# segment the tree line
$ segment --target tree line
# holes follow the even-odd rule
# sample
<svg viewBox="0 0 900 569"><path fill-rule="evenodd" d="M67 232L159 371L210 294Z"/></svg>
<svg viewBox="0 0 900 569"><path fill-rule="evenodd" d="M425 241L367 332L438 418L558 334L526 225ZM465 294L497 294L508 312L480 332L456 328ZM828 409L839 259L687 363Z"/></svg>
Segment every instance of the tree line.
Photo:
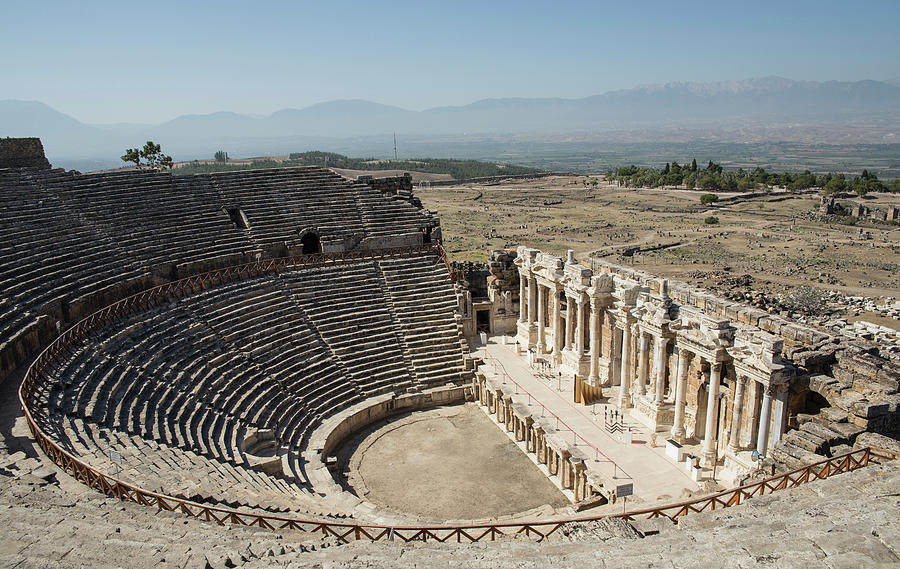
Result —
<svg viewBox="0 0 900 569"><path fill-rule="evenodd" d="M383 160L372 158L352 158L341 154L316 151L289 154L289 164L282 162L282 164L302 166L311 165L357 170L403 170L439 174L448 174L455 180L469 178L505 175L518 175L536 173L541 170L528 167L471 160L442 159L432 158L417 158L406 160Z"/></svg>
<svg viewBox="0 0 900 569"><path fill-rule="evenodd" d="M633 166L623 167L607 170L607 178L618 182L621 186L653 188L667 186L680 186L711 191L746 191L756 189L780 187L793 191L819 187L826 193L854 192L861 196L868 193L881 191L900 192L900 178L888 183L881 182L876 175L864 169L860 175L849 178L843 174L813 174L809 170L799 173L784 172L780 173L769 172L759 167L749 171L742 168L735 170L726 170L719 164L710 160L705 168L699 168L695 159L682 166L678 162L666 163L662 169Z"/></svg>

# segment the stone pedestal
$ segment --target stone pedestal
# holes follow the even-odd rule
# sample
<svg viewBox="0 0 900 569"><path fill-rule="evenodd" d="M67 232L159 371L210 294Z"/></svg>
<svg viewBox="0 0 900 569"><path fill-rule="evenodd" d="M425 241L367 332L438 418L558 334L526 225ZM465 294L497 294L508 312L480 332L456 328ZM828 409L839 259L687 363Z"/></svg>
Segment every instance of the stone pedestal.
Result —
<svg viewBox="0 0 900 569"><path fill-rule="evenodd" d="M537 341L537 327L533 324L519 322L517 325L517 330L516 341L525 348L535 348Z"/></svg>
<svg viewBox="0 0 900 569"><path fill-rule="evenodd" d="M674 408L673 404L658 403L646 397L633 397L633 410L629 413L635 418L653 432L665 430L665 436L669 437L669 432L674 420Z"/></svg>
<svg viewBox="0 0 900 569"><path fill-rule="evenodd" d="M560 372L565 376L571 377L576 374L581 377L588 377L590 372L590 358L587 354L579 356L575 351L565 351L562 355L562 361L560 365Z"/></svg>

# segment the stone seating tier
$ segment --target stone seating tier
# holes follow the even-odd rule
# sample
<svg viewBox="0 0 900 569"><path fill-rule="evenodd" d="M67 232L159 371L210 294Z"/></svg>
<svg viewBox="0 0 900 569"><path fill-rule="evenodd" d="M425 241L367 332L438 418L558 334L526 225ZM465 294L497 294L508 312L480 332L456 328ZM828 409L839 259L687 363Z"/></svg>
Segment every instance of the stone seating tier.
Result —
<svg viewBox="0 0 900 569"><path fill-rule="evenodd" d="M314 496L308 489L277 477L209 459L202 455L170 447L116 430L111 430L73 417L63 423L63 436L61 440L68 451L80 456L96 468L100 468L118 478L152 491L163 491L180 498L238 508L256 508L275 513L309 513L324 519L333 513L333 508ZM115 451L120 455L111 460L110 451Z"/></svg>
<svg viewBox="0 0 900 569"><path fill-rule="evenodd" d="M0 294L0 371L6 374L38 346L32 339L23 348L22 339L39 325L43 339L49 337L54 321L72 321L109 302L160 281L217 267L255 260L257 254L276 256L299 250L301 230L317 230L324 241L351 247L367 238L387 238L416 233L433 223L429 214L403 201L393 200L367 185L349 182L330 171L319 168L290 168L181 177L147 172L121 172L86 174L57 170L0 169ZM225 208L239 209L248 222L248 229L236 225ZM38 322L41 314L49 315L49 321Z"/></svg>
<svg viewBox="0 0 900 569"><path fill-rule="evenodd" d="M437 256L422 254L405 259L359 260L346 264L311 267L219 285L116 321L84 337L64 362L53 369L46 396L47 420L54 433L69 440L89 428L116 434L121 445L135 455L149 448L166 448L229 468L246 469L251 462L238 444L250 429L271 429L288 479L303 485L308 479L301 456L312 429L327 417L378 394L414 392L438 383L459 382L464 365L453 297L446 268ZM104 452L82 435L78 454L103 458ZM422 275L415 290L401 285L401 274ZM205 492L213 500L223 501L227 490Z"/></svg>

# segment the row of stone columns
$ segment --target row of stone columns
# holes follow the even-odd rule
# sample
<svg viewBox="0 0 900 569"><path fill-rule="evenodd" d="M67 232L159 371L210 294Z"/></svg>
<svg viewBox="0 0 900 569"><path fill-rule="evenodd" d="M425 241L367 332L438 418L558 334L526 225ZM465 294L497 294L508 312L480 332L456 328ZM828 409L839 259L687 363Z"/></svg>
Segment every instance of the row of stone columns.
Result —
<svg viewBox="0 0 900 569"><path fill-rule="evenodd" d="M561 351L572 352L579 357L588 352L590 363L588 381L596 386L600 379L600 364L603 350L604 322L614 333L617 327L622 330L621 342L616 342L616 333L611 339L610 368L608 376L613 380L618 376L619 384L616 400L621 409L634 405L633 397L641 396L657 407L665 403L669 366L668 347L673 338L656 330L636 326L628 305L618 310L608 311L602 300L594 296L575 293L556 283L549 286L540 284L535 275L520 273L520 324L537 325L537 347L540 353L552 353L554 362L561 362ZM758 407L760 383L740 376L735 383L732 404L730 429L722 432L731 453L755 442L757 450L764 455L770 442L770 425L775 424L771 439L777 442L786 419L787 409L786 393L778 392L778 396L769 388L762 396L762 404ZM702 457L707 464L715 459L719 417L718 402L723 370L720 360L710 364L706 413L707 419L702 441ZM692 360L698 356L690 350L679 346L677 372L671 393L674 397L674 415L671 436L682 442L686 433L684 425L688 377ZM754 425L749 442L742 439L742 424ZM551 320L552 346L546 346L546 320ZM748 407L746 401L749 381L753 381L752 399L755 403ZM566 293L567 309L563 319L560 296L562 290ZM585 326L588 332L587 346L585 346ZM636 346L637 354L632 353Z"/></svg>
<svg viewBox="0 0 900 569"><path fill-rule="evenodd" d="M759 389L764 389L760 406L758 419L755 415L755 401L749 406L750 414L747 418L747 424L756 427L755 449L759 455L766 456L770 443L777 443L780 439L787 420L788 406L788 392L785 385L776 386L772 385L765 386L744 376L739 376L736 381L733 401L731 430L728 443L729 450L734 453L738 452L743 445L741 439L747 388L747 384L752 381L754 388L754 399ZM751 430L750 444L754 443Z"/></svg>
<svg viewBox="0 0 900 569"><path fill-rule="evenodd" d="M712 362L710 366L705 428L701 446L703 462L707 466L712 464L716 459L717 434L719 429L719 392L721 384L723 366L722 362ZM756 450L761 455L765 455L769 445L770 427L774 422L776 435L779 439L786 419L787 407L787 390L778 391L775 406L778 417L771 418L773 407L773 389L770 385L763 394L757 428ZM673 439L680 443L684 442L685 432L684 423L688 374L691 361L695 356L690 350L681 347L678 351L678 372L675 385L674 418L671 433ZM741 435L746 389L749 379L741 374L735 381L732 405L731 426L727 442L729 451L737 453L741 447Z"/></svg>
<svg viewBox="0 0 900 569"><path fill-rule="evenodd" d="M563 290L559 285L547 286L540 284L534 276L529 277L520 273L520 306L519 323L537 326L536 348L540 354L551 353L557 362L562 350L569 350L581 357L585 352L585 298L581 295L566 294L567 306L564 325L560 323L562 315L559 294ZM591 309L591 326L594 326L595 316L600 309L592 298ZM551 346L546 345L547 320L550 320ZM599 334L596 330L593 336L599 339ZM549 318L544 316L549 312Z"/></svg>
<svg viewBox="0 0 900 569"><path fill-rule="evenodd" d="M554 443L542 427L534 422L534 418L525 410L516 406L510 396L504 393L501 389L488 387L485 376L476 373L472 383L473 393L478 400L516 440L524 443L527 451L535 454L538 463L546 466L549 475L556 476L561 486L572 491L576 501L581 501L599 492L600 488L594 488L587 479L585 462L580 458L574 457L568 449L558 443Z"/></svg>

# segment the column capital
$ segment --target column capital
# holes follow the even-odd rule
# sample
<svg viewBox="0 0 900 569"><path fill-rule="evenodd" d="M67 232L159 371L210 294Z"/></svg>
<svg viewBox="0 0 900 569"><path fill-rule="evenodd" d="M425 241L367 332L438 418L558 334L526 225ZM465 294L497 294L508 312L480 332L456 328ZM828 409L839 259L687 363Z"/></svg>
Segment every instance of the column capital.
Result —
<svg viewBox="0 0 900 569"><path fill-rule="evenodd" d="M693 352L689 349L684 347L679 347L678 350L679 356L686 359L690 358L693 356Z"/></svg>

